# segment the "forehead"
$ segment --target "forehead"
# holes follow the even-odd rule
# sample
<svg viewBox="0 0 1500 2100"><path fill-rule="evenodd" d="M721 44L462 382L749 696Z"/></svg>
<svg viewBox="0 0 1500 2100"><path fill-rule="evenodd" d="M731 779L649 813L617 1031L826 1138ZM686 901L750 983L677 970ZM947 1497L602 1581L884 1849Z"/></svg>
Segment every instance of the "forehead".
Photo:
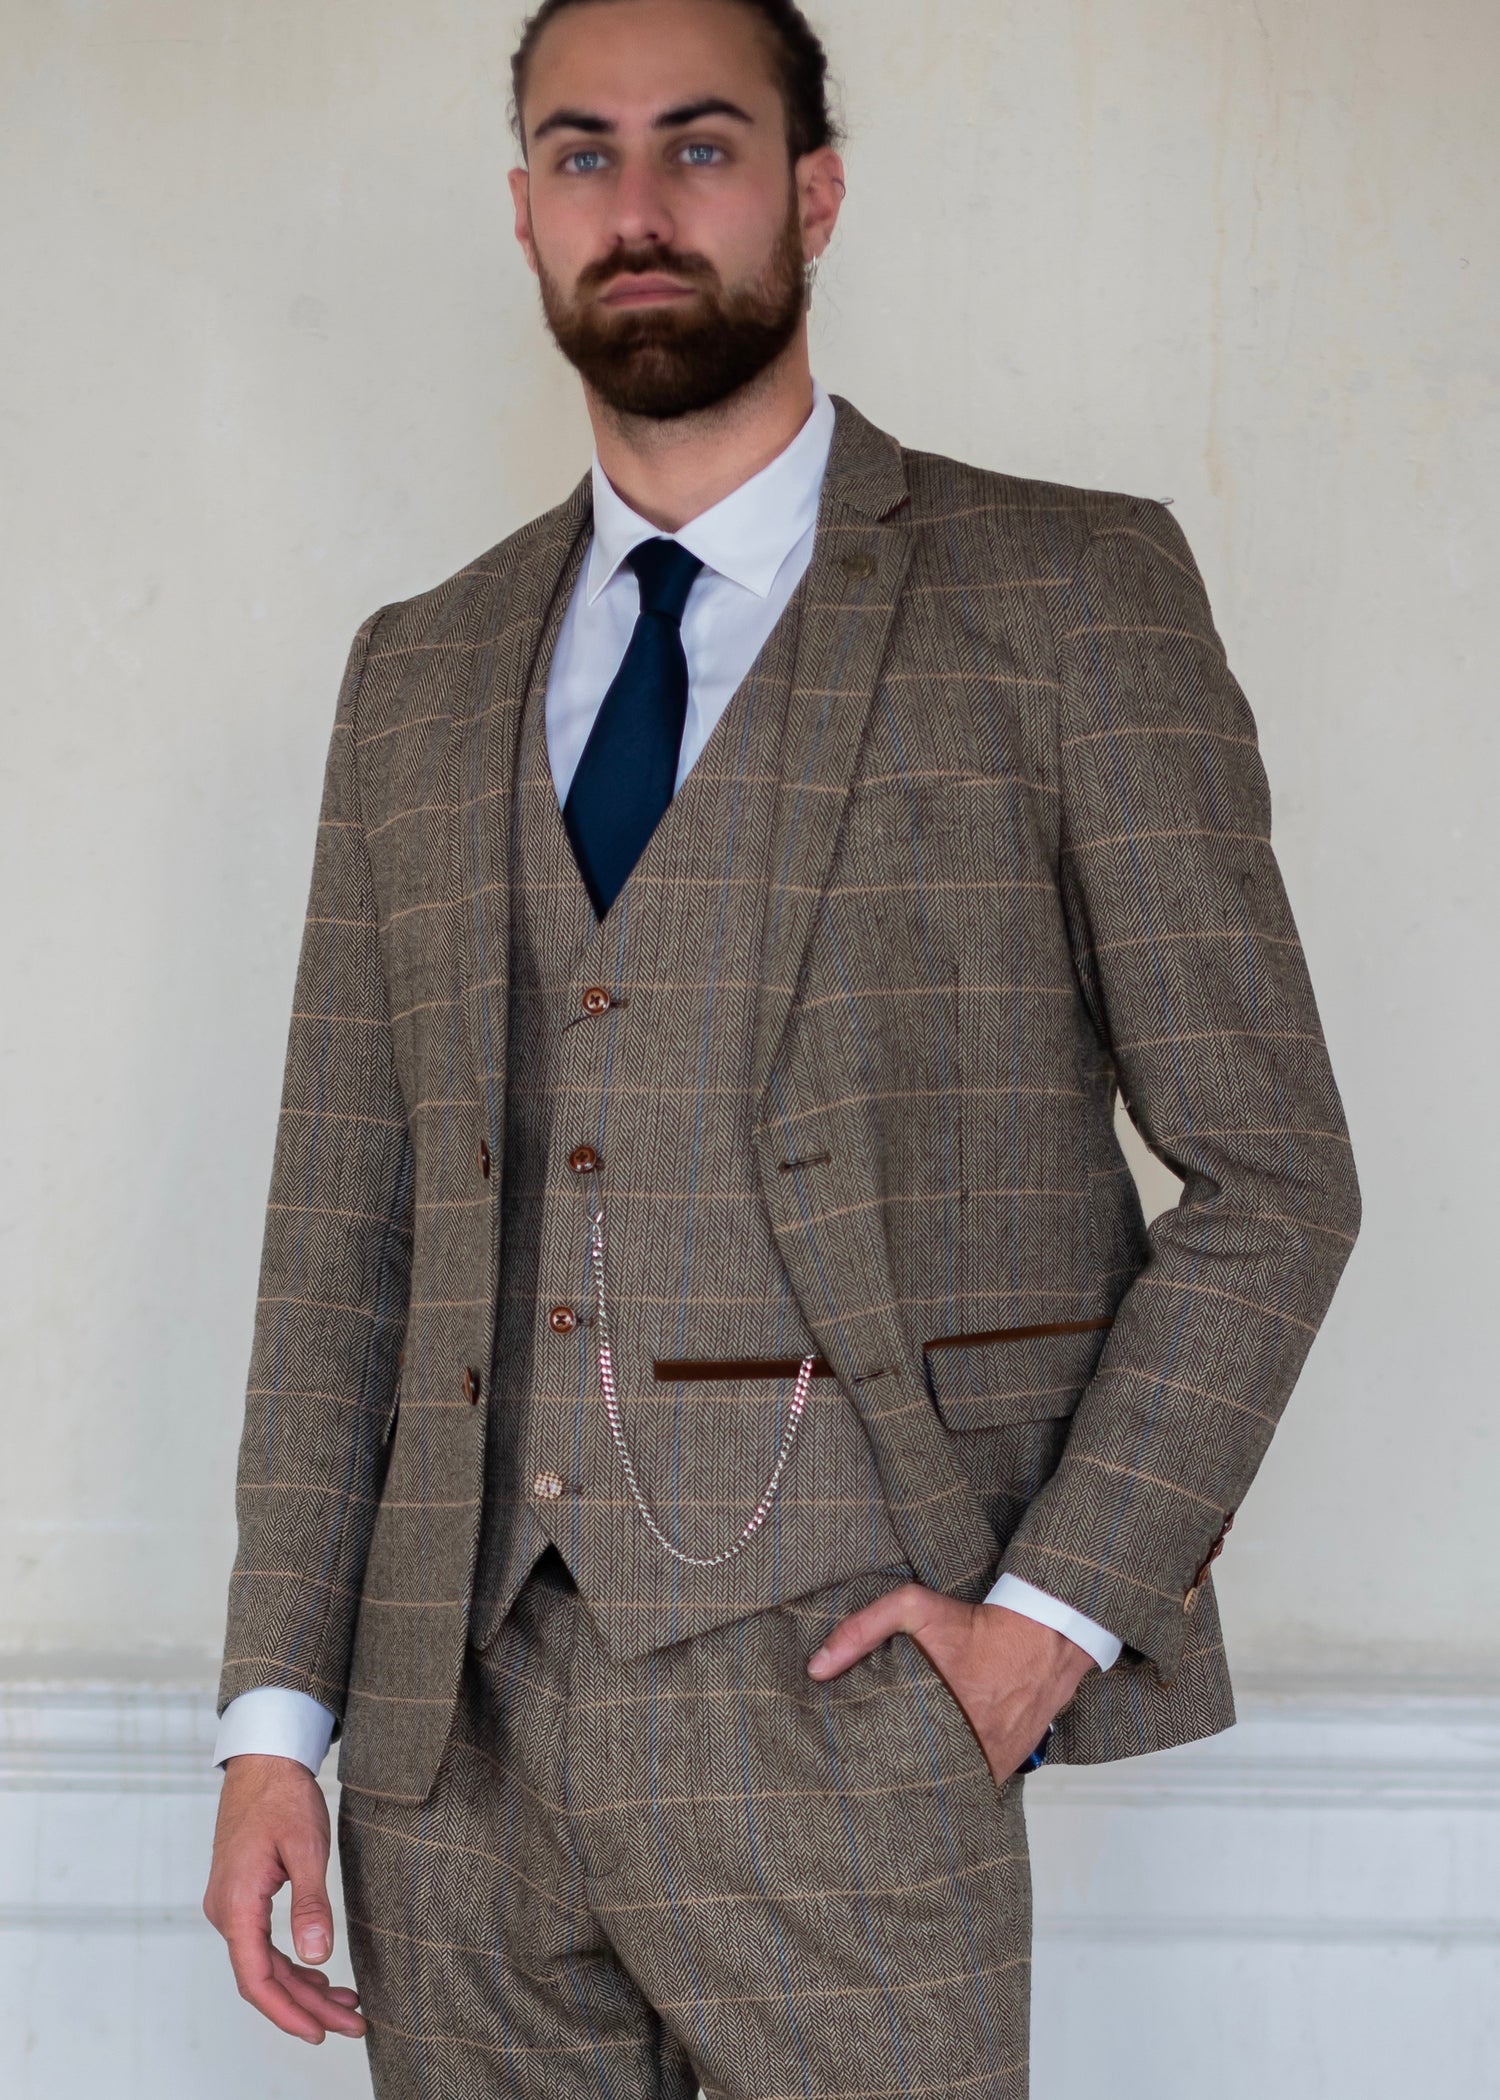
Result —
<svg viewBox="0 0 1500 2100"><path fill-rule="evenodd" d="M621 129L648 126L661 112L722 97L733 101L758 123L781 124L780 95L763 26L755 12L730 0L588 0L588 4L566 9L546 26L536 45L528 69L523 120L528 137L557 110L588 111Z"/></svg>

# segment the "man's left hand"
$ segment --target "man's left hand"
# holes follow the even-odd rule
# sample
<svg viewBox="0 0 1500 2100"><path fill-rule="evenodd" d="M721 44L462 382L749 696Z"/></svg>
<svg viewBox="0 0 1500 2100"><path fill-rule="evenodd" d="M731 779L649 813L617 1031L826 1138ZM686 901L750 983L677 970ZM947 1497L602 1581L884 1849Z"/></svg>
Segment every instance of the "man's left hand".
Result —
<svg viewBox="0 0 1500 2100"><path fill-rule="evenodd" d="M916 1641L954 1695L980 1743L996 1783L1001 1785L1025 1762L1096 1662L1065 1635L1004 1607L956 1599L911 1581L841 1621L806 1666L819 1681L838 1676L900 1630Z"/></svg>

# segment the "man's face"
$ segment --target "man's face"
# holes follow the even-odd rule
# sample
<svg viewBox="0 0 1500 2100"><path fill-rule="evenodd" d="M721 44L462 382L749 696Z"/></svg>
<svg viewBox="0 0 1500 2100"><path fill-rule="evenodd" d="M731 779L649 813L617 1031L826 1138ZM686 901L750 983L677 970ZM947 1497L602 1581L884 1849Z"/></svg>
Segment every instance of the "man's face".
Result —
<svg viewBox="0 0 1500 2100"><path fill-rule="evenodd" d="M563 353L607 404L618 411L662 420L713 407L757 377L792 342L804 314L804 222L806 197L840 164L831 150L790 165L783 105L757 19L733 0L598 0L562 14L543 34L534 53L522 116L530 165L511 174L519 240L538 275L546 322Z"/></svg>

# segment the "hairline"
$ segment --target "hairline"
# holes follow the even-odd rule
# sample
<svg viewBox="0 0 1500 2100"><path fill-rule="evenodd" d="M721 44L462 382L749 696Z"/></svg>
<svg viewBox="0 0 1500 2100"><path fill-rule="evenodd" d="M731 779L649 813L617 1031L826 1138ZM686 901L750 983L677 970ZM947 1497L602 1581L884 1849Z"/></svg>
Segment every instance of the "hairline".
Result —
<svg viewBox="0 0 1500 2100"><path fill-rule="evenodd" d="M722 4L732 5L751 18L767 61L768 76L782 113L782 133L787 149L789 164L794 167L799 156L794 153L792 136L793 106L785 77L782 46L773 25L753 0L722 0ZM530 140L527 135L520 96L516 96L513 103L515 124L523 165L529 169ZM559 13L574 12L584 6L625 5L629 0L571 0ZM528 57L523 89L529 84L530 63L535 57L535 44ZM555 15L542 29L542 35L555 24ZM830 129L836 139L837 133L830 119Z"/></svg>

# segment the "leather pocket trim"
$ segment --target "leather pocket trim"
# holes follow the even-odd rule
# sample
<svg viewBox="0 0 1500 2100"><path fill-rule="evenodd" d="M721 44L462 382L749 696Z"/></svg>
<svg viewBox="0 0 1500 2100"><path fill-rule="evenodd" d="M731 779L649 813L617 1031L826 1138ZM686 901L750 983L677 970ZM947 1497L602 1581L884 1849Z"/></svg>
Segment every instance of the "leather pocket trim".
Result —
<svg viewBox="0 0 1500 2100"><path fill-rule="evenodd" d="M1112 1315L1086 1321L1015 1327L933 1338L923 1343L924 1350L1071 1336L1107 1330L1113 1323Z"/></svg>
<svg viewBox="0 0 1500 2100"><path fill-rule="evenodd" d="M1071 1415L1098 1362L1112 1319L1102 1318L1016 1330L1000 1330L981 1335L945 1338L935 1347L928 1345L924 1357L929 1390L945 1427L959 1432L1033 1421L1055 1420Z"/></svg>
<svg viewBox="0 0 1500 2100"><path fill-rule="evenodd" d="M692 1359L653 1359L653 1374L657 1382L676 1382L795 1378L800 1371L802 1358ZM981 1345L1069 1337L1107 1330L1112 1324L1112 1316L1095 1319L1035 1326L1024 1326L931 1338L922 1343L923 1352ZM830 1378L835 1374L825 1358L815 1356L811 1378Z"/></svg>

